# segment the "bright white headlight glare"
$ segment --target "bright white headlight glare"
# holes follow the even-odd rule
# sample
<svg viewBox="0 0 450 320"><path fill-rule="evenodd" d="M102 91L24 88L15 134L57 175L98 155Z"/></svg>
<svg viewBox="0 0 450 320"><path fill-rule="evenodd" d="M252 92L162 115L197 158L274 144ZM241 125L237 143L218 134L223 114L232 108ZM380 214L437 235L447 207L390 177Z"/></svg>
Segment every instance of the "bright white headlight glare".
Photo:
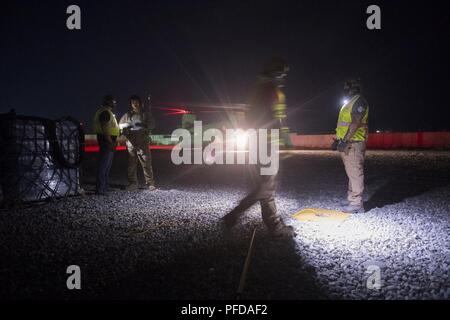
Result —
<svg viewBox="0 0 450 320"><path fill-rule="evenodd" d="M239 133L237 134L235 139L237 148L241 149L246 147L248 140L248 135L245 131L244 133Z"/></svg>

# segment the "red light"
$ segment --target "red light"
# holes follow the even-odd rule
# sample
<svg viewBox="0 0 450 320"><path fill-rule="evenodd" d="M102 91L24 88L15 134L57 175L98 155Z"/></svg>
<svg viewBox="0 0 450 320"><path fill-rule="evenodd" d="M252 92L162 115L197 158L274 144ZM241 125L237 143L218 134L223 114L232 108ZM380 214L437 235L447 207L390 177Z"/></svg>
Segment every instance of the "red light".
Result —
<svg viewBox="0 0 450 320"><path fill-rule="evenodd" d="M177 108L169 107L160 107L156 108L159 109L167 111L169 111L163 115L167 116L178 115L187 114L191 113L191 112L182 107L175 107Z"/></svg>
<svg viewBox="0 0 450 320"><path fill-rule="evenodd" d="M167 115L169 116L173 115L188 114L189 112L185 110L177 110L179 111L168 112L170 113L166 113L163 115Z"/></svg>
<svg viewBox="0 0 450 320"><path fill-rule="evenodd" d="M149 145L149 149L154 150L170 150L174 148L174 146L172 145ZM85 152L88 153L96 153L100 151L98 145L88 145L90 146L85 146ZM116 149L116 151L123 151L127 150L126 146L117 146Z"/></svg>
<svg viewBox="0 0 450 320"><path fill-rule="evenodd" d="M85 152L88 153L95 152L99 152L99 146L95 146L89 145L91 146L85 146Z"/></svg>

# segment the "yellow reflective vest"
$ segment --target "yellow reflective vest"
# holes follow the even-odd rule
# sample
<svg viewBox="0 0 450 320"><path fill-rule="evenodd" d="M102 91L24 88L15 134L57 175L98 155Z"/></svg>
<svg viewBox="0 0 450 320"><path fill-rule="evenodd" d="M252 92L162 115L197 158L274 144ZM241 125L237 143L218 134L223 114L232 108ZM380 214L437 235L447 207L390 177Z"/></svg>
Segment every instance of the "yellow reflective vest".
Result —
<svg viewBox="0 0 450 320"><path fill-rule="evenodd" d="M281 120L279 119L284 119L287 117L286 112L286 100L284 92L279 88L276 88L276 96L277 100L276 102L272 107L273 115L274 119Z"/></svg>
<svg viewBox="0 0 450 320"><path fill-rule="evenodd" d="M277 142L280 146L286 146L287 142L288 141L284 141L289 137L290 131L289 127L286 126L284 121L287 117L287 113L286 98L284 92L280 88L276 88L276 99L277 97L276 103L272 106L273 118L281 122L282 125L280 127L279 138Z"/></svg>
<svg viewBox="0 0 450 320"><path fill-rule="evenodd" d="M343 105L340 111L338 119L336 131L336 135L337 139L344 139L345 136L352 121L352 113L353 107L355 103L360 97L360 95L355 95L350 101ZM363 141L367 140L368 136L368 107L362 119L360 126L350 140L353 141Z"/></svg>
<svg viewBox="0 0 450 320"><path fill-rule="evenodd" d="M94 128L94 132L97 134L103 135L107 134L113 136L119 136L120 134L120 130L115 116L112 112L108 107L100 107L96 112L94 118L94 122L93 126ZM108 132L104 132L99 118L101 113L105 111L106 111L110 114L109 120L104 127L106 127L107 131Z"/></svg>

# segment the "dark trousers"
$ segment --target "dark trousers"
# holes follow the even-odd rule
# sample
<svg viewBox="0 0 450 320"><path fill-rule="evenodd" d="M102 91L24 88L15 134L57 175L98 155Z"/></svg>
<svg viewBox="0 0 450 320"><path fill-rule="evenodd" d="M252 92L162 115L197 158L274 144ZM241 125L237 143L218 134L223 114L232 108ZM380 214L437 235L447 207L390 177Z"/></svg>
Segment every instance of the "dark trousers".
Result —
<svg viewBox="0 0 450 320"><path fill-rule="evenodd" d="M281 218L277 213L275 202L275 196L277 184L277 175L260 175L260 165L249 165L246 172L247 181L251 191L246 197L242 199L237 207L231 211L228 215L234 218L237 218L243 214L249 208L259 201L263 220L269 229L273 228L281 222Z"/></svg>
<svg viewBox="0 0 450 320"><path fill-rule="evenodd" d="M108 146L106 142L100 138L98 141L100 149L100 155L98 163L97 171L96 184L96 191L103 193L107 191L108 187L110 170L113 162L114 152Z"/></svg>

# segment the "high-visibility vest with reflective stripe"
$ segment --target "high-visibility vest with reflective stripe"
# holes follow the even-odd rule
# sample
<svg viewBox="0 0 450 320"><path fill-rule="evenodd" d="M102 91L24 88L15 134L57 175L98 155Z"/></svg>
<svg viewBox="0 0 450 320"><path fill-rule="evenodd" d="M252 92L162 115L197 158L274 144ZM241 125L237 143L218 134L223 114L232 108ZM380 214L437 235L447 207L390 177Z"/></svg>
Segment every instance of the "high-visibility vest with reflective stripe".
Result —
<svg viewBox="0 0 450 320"><path fill-rule="evenodd" d="M274 119L280 120L281 119L285 119L286 117L286 100L285 95L281 89L277 88L276 89L277 100L276 102L272 107L273 115Z"/></svg>
<svg viewBox="0 0 450 320"><path fill-rule="evenodd" d="M276 103L272 106L273 116L273 118L279 121L281 121L287 118L286 109L287 109L286 104L286 98L284 93L280 88L276 88L276 93L277 99ZM273 141L276 143L281 146L285 146L285 142L283 138L284 135L289 135L289 131L290 131L289 127L285 126L280 126L279 137L278 141ZM268 134L269 138L270 140L270 134L269 136Z"/></svg>
<svg viewBox="0 0 450 320"><path fill-rule="evenodd" d="M105 107L100 107L95 114L94 119L94 133L102 135L107 134L113 136L118 136L120 135L120 131L118 123L116 118L109 108ZM101 113L105 111L109 112L109 121L103 126L107 128L107 132L104 132L99 118Z"/></svg>
<svg viewBox="0 0 450 320"><path fill-rule="evenodd" d="M336 135L337 139L343 139L345 136L352 121L352 110L355 103L360 97L360 95L355 95L349 102L342 106L339 114L337 126L336 131ZM353 141L365 141L368 136L368 107L362 119L360 126L350 140Z"/></svg>

